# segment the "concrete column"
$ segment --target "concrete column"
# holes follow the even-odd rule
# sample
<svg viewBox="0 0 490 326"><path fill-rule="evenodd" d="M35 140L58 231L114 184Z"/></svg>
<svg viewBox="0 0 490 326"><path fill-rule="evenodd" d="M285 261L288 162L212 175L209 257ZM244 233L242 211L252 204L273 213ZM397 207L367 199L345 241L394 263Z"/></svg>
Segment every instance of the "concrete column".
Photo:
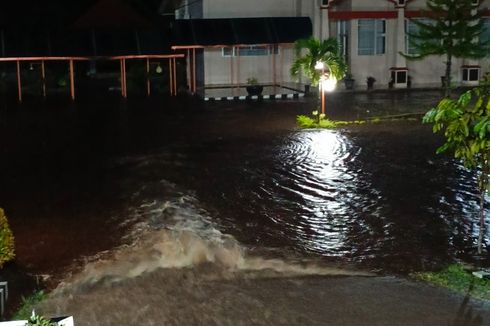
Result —
<svg viewBox="0 0 490 326"><path fill-rule="evenodd" d="M400 52L405 53L405 40L406 36L405 29L405 9L406 8L402 7L397 8L398 14L396 25L396 35L394 57L395 55L394 62L394 67L406 67L406 58L401 55L400 56Z"/></svg>
<svg viewBox="0 0 490 326"><path fill-rule="evenodd" d="M322 35L321 34L322 25L321 21L322 17L322 11L323 11L319 6L314 9L317 9L313 11L313 17L314 15L313 24L313 36L316 38L321 39Z"/></svg>
<svg viewBox="0 0 490 326"><path fill-rule="evenodd" d="M320 10L321 16L321 21L322 25L321 30L320 39L324 40L330 37L329 19L328 14L329 10L327 7L326 9L322 9Z"/></svg>

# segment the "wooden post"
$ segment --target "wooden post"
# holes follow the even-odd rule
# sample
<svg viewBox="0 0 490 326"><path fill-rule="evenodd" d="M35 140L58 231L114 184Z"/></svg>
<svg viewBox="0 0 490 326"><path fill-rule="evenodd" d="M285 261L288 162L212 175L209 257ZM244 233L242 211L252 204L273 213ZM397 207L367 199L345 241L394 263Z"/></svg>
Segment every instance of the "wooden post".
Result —
<svg viewBox="0 0 490 326"><path fill-rule="evenodd" d="M189 89L190 91L192 87L192 75L191 68L192 70L191 63L191 54L190 49L187 49L187 59L186 57L187 67L186 71L187 75L187 85Z"/></svg>
<svg viewBox="0 0 490 326"><path fill-rule="evenodd" d="M121 93L123 97L123 98L127 98L126 78L126 68L125 59L123 58L120 59L121 71Z"/></svg>
<svg viewBox="0 0 490 326"><path fill-rule="evenodd" d="M41 60L41 74L42 90L42 94L45 99L46 97L46 84L45 71L45 67L44 60Z"/></svg>
<svg viewBox="0 0 490 326"><path fill-rule="evenodd" d="M151 92L150 75L150 63L149 58L146 59L146 63L147 81L147 96L150 96Z"/></svg>
<svg viewBox="0 0 490 326"><path fill-rule="evenodd" d="M236 77L237 83L240 84L240 49L237 50L236 61Z"/></svg>
<svg viewBox="0 0 490 326"><path fill-rule="evenodd" d="M193 93L196 93L197 89L196 71L196 50L197 49L193 48Z"/></svg>
<svg viewBox="0 0 490 326"><path fill-rule="evenodd" d="M177 95L177 82L176 61L176 57L172 58L173 62L173 78L174 96Z"/></svg>
<svg viewBox="0 0 490 326"><path fill-rule="evenodd" d="M283 77L283 71L284 63L283 54L283 50L278 44L278 50L280 58L280 83L282 84L284 80Z"/></svg>
<svg viewBox="0 0 490 326"><path fill-rule="evenodd" d="M22 96L21 81L20 66L20 62L21 61L17 60L17 75L18 93L18 98L19 102L22 102Z"/></svg>
<svg viewBox="0 0 490 326"><path fill-rule="evenodd" d="M70 85L70 89L71 99L74 100L75 98L74 80L74 68L73 61L71 58L69 61Z"/></svg>
<svg viewBox="0 0 490 326"><path fill-rule="evenodd" d="M191 54L191 60L192 64L191 65L191 75L192 73L191 80L190 90L193 94L195 91L195 80L196 76L195 69L196 69L195 58L194 53L195 49L192 49Z"/></svg>
<svg viewBox="0 0 490 326"><path fill-rule="evenodd" d="M120 59L120 78L121 92L121 96L124 97L125 97L124 92L124 88L123 71L123 59Z"/></svg>
<svg viewBox="0 0 490 326"><path fill-rule="evenodd" d="M231 47L230 62L230 82L232 86L233 89L235 85L234 80L234 62L233 57L234 59L234 53L235 47L233 46Z"/></svg>
<svg viewBox="0 0 490 326"><path fill-rule="evenodd" d="M173 69L172 58L170 58L168 59L169 67L169 86L170 96L173 96Z"/></svg>
<svg viewBox="0 0 490 326"><path fill-rule="evenodd" d="M123 59L123 65L124 81L124 96L126 99L128 95L127 94L127 82L126 65L126 59Z"/></svg>
<svg viewBox="0 0 490 326"><path fill-rule="evenodd" d="M272 45L271 46L272 61L273 79L273 85L275 88L277 84L276 71L276 62L275 47L276 46Z"/></svg>

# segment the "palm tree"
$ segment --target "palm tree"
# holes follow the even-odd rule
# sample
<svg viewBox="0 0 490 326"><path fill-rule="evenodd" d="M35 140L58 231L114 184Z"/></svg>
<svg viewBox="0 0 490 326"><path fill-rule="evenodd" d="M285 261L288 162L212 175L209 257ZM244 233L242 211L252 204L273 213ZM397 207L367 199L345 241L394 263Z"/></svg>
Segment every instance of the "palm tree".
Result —
<svg viewBox="0 0 490 326"><path fill-rule="evenodd" d="M309 78L312 85L315 86L319 83L322 72L314 68L318 62L322 62L329 67L331 75L337 79L342 79L344 76L347 69L347 65L340 53L340 46L338 42L335 38L329 38L322 41L313 37L296 41L295 46L298 53L304 49L308 52L305 55L296 57L298 58L293 62L290 72L292 76L297 78L300 76L301 70Z"/></svg>

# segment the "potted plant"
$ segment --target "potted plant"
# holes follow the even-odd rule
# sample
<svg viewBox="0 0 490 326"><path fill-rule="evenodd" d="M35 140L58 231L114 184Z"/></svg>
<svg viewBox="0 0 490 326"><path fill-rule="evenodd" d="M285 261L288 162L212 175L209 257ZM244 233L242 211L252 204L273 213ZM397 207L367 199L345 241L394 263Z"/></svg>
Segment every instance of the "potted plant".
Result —
<svg viewBox="0 0 490 326"><path fill-rule="evenodd" d="M374 89L373 88L374 84L376 80L374 77L370 76L368 78L367 76L366 83L367 81L367 86L368 90Z"/></svg>
<svg viewBox="0 0 490 326"><path fill-rule="evenodd" d="M250 96L255 95L259 95L261 94L263 90L263 86L258 84L258 82L256 78L254 77L252 77L247 79L247 84L246 89L248 93Z"/></svg>
<svg viewBox="0 0 490 326"><path fill-rule="evenodd" d="M353 75L351 73L347 73L343 79L345 87L348 90L352 90L354 88L354 84L355 80L353 79Z"/></svg>

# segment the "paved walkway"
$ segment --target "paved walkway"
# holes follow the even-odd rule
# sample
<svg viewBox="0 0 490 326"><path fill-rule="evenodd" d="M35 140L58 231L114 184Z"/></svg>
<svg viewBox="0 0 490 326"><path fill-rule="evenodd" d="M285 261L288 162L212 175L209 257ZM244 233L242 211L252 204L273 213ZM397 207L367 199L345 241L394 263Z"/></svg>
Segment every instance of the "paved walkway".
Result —
<svg viewBox="0 0 490 326"><path fill-rule="evenodd" d="M237 277L229 276L224 278L202 277L200 272L190 269L177 272L169 270L160 270L114 284L109 282L83 287L74 293L67 293L49 302L47 309L52 312L60 311L75 315L76 325L252 325L433 325L490 325L490 306L488 302L472 300L444 289L425 284L392 277L332 276L285 277Z"/></svg>

